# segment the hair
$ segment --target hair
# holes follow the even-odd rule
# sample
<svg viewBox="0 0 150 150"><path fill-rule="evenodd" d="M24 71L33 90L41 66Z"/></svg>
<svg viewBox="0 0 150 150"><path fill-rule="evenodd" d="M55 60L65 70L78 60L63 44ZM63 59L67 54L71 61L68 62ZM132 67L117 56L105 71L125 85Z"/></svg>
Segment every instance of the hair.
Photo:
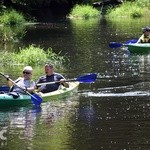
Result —
<svg viewBox="0 0 150 150"><path fill-rule="evenodd" d="M23 69L23 71L26 70L30 71L31 73L32 71L33 70L31 66L25 66Z"/></svg>
<svg viewBox="0 0 150 150"><path fill-rule="evenodd" d="M46 62L45 67L48 67L53 68L53 65L49 63L47 63Z"/></svg>
<svg viewBox="0 0 150 150"><path fill-rule="evenodd" d="M144 34L145 31L146 32L150 32L150 27L144 27L146 28L142 28Z"/></svg>

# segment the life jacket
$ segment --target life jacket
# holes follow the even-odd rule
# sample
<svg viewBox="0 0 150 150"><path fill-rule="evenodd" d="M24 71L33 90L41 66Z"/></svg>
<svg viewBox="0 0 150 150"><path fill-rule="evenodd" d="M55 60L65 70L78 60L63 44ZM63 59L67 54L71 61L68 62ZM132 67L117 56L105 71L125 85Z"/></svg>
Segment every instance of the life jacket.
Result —
<svg viewBox="0 0 150 150"><path fill-rule="evenodd" d="M17 83L21 81L22 80L24 79L21 77L19 77L16 81L15 79L15 83ZM25 85L27 86L27 88L31 86L31 85L34 81L32 79L30 82L29 80L29 85ZM10 87L10 92L14 90L15 84ZM20 88L19 87L19 89L20 89Z"/></svg>
<svg viewBox="0 0 150 150"><path fill-rule="evenodd" d="M14 86L13 84L10 88L9 92L12 92L14 88ZM21 79L22 78L18 78L15 82L16 83L18 83Z"/></svg>
<svg viewBox="0 0 150 150"><path fill-rule="evenodd" d="M142 39L141 38L141 43L150 43L150 36L145 37L144 35Z"/></svg>

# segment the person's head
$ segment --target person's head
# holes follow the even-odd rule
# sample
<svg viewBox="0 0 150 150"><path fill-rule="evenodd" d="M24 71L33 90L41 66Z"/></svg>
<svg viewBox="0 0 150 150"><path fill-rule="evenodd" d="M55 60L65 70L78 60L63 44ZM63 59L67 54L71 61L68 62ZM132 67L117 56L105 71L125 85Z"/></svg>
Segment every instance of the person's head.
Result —
<svg viewBox="0 0 150 150"><path fill-rule="evenodd" d="M145 35L149 35L150 33L150 27L146 27L144 28L143 29L143 34Z"/></svg>
<svg viewBox="0 0 150 150"><path fill-rule="evenodd" d="M24 79L31 79L32 75L32 72L33 70L31 66L27 66L23 68L23 75Z"/></svg>
<svg viewBox="0 0 150 150"><path fill-rule="evenodd" d="M47 63L46 65L45 63L45 74L48 75L52 75L54 72L54 68L52 64Z"/></svg>

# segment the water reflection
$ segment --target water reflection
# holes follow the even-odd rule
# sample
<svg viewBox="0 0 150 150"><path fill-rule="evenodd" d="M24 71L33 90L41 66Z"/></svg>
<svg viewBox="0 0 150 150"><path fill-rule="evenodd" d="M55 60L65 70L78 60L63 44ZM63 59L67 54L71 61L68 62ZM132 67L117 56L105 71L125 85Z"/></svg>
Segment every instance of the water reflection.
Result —
<svg viewBox="0 0 150 150"><path fill-rule="evenodd" d="M39 107L25 107L19 108L1 109L0 112L0 149L35 149L41 149L41 148L43 144L43 140L40 138L44 138L45 145L45 149L48 149L49 145L53 150L57 146L59 150L60 148L68 137L67 129L68 123L68 117L74 112L74 108L78 103L76 100L74 101L71 100L75 98L71 98L65 101L55 101L44 103L42 104L41 108ZM64 134L66 134L66 138L64 138Z"/></svg>
<svg viewBox="0 0 150 150"><path fill-rule="evenodd" d="M37 114L42 110L39 108L34 108L36 107L31 108L27 108L23 107L21 108L11 108L10 110L8 109L1 109L0 116L0 130L1 134L0 139L0 148L9 149L19 149L16 147L22 147L23 150L25 148L23 147L27 147L30 145L35 133L34 133L37 116ZM18 143L18 145L15 144Z"/></svg>
<svg viewBox="0 0 150 150"><path fill-rule="evenodd" d="M149 73L150 71L150 55L139 55L135 56L132 56L132 61L133 63L137 63L139 68L140 73Z"/></svg>

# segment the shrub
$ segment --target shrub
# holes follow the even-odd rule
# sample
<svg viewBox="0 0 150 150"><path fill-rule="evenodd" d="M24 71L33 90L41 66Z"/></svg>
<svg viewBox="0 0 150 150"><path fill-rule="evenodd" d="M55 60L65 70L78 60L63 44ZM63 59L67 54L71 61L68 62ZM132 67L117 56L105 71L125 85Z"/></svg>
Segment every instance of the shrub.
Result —
<svg viewBox="0 0 150 150"><path fill-rule="evenodd" d="M1 16L0 23L6 25L12 25L10 26L14 25L17 25L25 23L25 21L24 16L20 13L16 12L18 11L12 10L7 10L5 11L4 11L2 15L1 14L0 18Z"/></svg>
<svg viewBox="0 0 150 150"><path fill-rule="evenodd" d="M70 17L81 18L87 19L90 18L98 17L100 13L99 11L91 6L87 5L75 5L75 6L72 10L70 14Z"/></svg>
<svg viewBox="0 0 150 150"><path fill-rule="evenodd" d="M51 48L47 49L47 51L44 51L42 48L34 46L35 45L30 45L29 47L20 49L18 53L6 52L1 52L0 63L2 65L27 65L36 66L45 64L46 62L50 62L54 64L62 64L64 60L64 57L62 56L60 56L53 52Z"/></svg>

